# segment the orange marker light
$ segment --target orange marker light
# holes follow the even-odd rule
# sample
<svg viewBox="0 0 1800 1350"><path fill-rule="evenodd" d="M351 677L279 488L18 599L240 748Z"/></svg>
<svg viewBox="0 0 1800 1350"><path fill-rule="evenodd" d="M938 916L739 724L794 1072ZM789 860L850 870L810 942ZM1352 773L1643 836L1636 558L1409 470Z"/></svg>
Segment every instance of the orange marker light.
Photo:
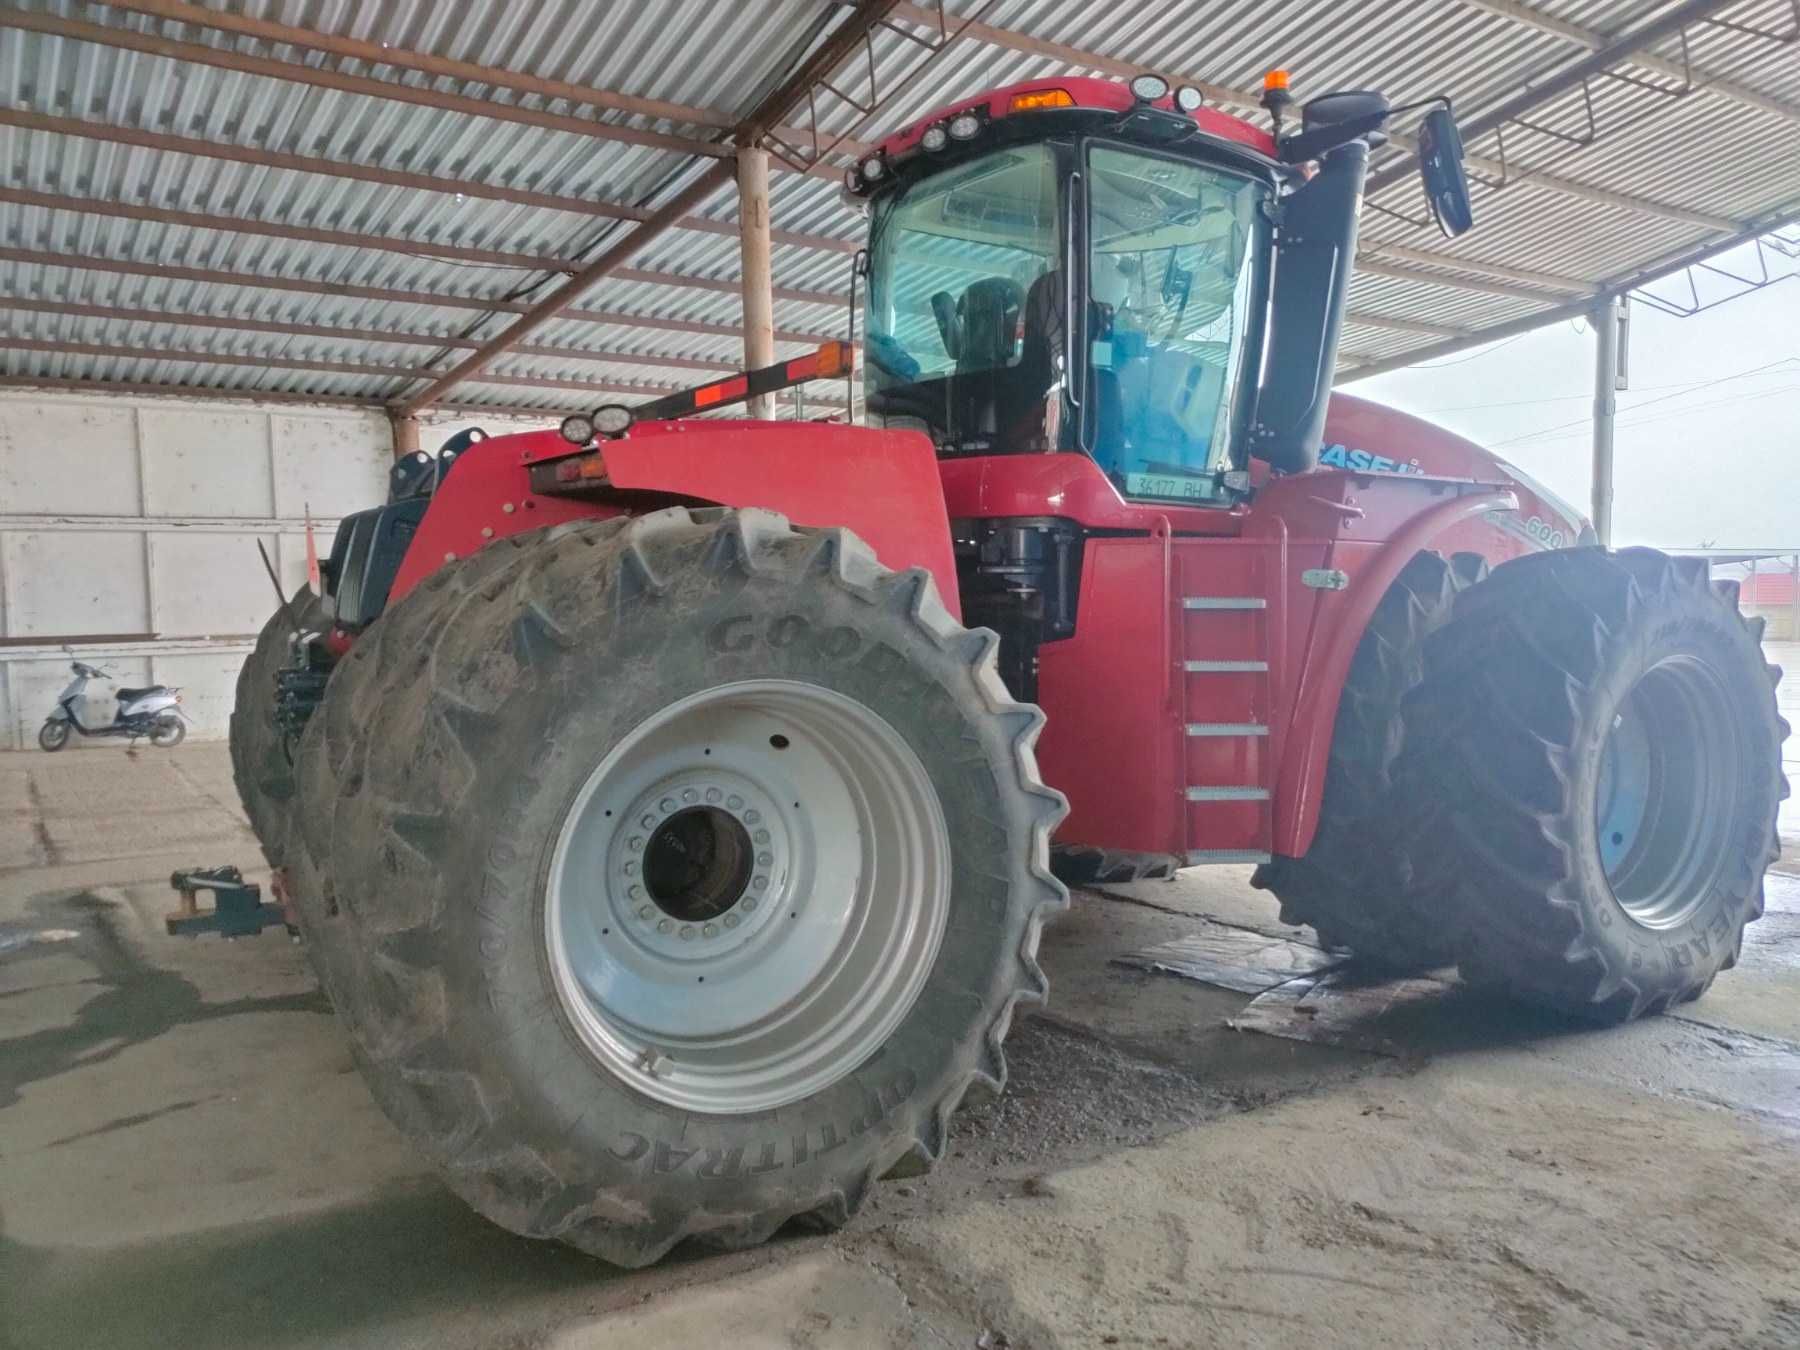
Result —
<svg viewBox="0 0 1800 1350"><path fill-rule="evenodd" d="M1009 104L1009 111L1014 112L1076 106L1072 97L1065 89L1056 88L1023 92L1012 95Z"/></svg>
<svg viewBox="0 0 1800 1350"><path fill-rule="evenodd" d="M831 340L820 344L817 353L816 373L818 378L826 379L849 375L854 365L853 351L849 344L841 341Z"/></svg>
<svg viewBox="0 0 1800 1350"><path fill-rule="evenodd" d="M1281 69L1270 69L1264 76L1263 87L1265 92L1276 91L1287 91L1289 87L1289 72Z"/></svg>

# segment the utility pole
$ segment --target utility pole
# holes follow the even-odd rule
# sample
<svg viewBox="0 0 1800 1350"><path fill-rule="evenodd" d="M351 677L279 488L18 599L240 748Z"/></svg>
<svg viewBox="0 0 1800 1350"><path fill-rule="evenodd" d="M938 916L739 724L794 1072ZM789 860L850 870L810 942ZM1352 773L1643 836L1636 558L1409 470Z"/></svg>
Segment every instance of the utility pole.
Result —
<svg viewBox="0 0 1800 1350"><path fill-rule="evenodd" d="M1593 413L1592 485L1592 518L1598 541L1603 547L1611 547L1613 531L1614 473L1614 434L1616 414L1616 392L1620 386L1622 310L1627 301L1606 295L1590 311L1595 334L1595 379Z"/></svg>

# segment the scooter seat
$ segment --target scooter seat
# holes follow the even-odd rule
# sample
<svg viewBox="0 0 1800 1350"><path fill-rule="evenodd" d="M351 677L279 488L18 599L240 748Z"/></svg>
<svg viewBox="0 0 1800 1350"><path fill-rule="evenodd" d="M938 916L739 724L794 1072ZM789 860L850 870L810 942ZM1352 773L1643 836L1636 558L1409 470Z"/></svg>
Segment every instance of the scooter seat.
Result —
<svg viewBox="0 0 1800 1350"><path fill-rule="evenodd" d="M140 688L118 687L115 693L116 701L122 704L127 703L146 695L163 691L164 686L151 686Z"/></svg>

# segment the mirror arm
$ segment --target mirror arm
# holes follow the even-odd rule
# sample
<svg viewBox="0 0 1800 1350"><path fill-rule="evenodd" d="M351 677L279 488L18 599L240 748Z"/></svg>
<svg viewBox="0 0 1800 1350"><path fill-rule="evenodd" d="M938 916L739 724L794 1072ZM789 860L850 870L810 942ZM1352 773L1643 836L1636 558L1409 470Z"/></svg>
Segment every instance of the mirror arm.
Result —
<svg viewBox="0 0 1800 1350"><path fill-rule="evenodd" d="M1342 122L1330 124L1286 138L1280 145L1280 157L1285 163L1296 164L1318 159L1339 146L1360 138L1380 128L1388 119L1394 110L1385 110Z"/></svg>
<svg viewBox="0 0 1800 1350"><path fill-rule="evenodd" d="M1339 145L1378 130L1395 116L1439 105L1453 115L1452 101L1449 96L1440 94L1339 123L1334 123L1284 138L1279 144L1279 157L1286 163L1294 164L1316 159Z"/></svg>

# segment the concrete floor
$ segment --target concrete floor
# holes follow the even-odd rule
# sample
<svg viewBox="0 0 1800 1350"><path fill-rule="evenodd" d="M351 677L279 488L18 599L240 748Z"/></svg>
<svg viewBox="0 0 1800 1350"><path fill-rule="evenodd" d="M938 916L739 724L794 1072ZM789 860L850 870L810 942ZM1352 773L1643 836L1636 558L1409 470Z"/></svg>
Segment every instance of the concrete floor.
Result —
<svg viewBox="0 0 1800 1350"><path fill-rule="evenodd" d="M846 1232L626 1274L489 1227L437 1185L374 1106L299 948L280 937L184 943L161 934L171 867L259 860L217 745L171 752L0 755L0 1347L556 1347L793 1347L1392 1346L1800 1346L1800 823L1740 967L1682 1014L1603 1033L1577 1029L1446 988L1364 1026L1373 1053L1230 1029L1251 995L1113 964L1119 954L1198 932L1285 932L1239 868L1191 873L1178 882L1082 893L1044 943L1054 1002L1013 1031L1007 1097L960 1117L952 1156L931 1178L886 1186Z"/></svg>

